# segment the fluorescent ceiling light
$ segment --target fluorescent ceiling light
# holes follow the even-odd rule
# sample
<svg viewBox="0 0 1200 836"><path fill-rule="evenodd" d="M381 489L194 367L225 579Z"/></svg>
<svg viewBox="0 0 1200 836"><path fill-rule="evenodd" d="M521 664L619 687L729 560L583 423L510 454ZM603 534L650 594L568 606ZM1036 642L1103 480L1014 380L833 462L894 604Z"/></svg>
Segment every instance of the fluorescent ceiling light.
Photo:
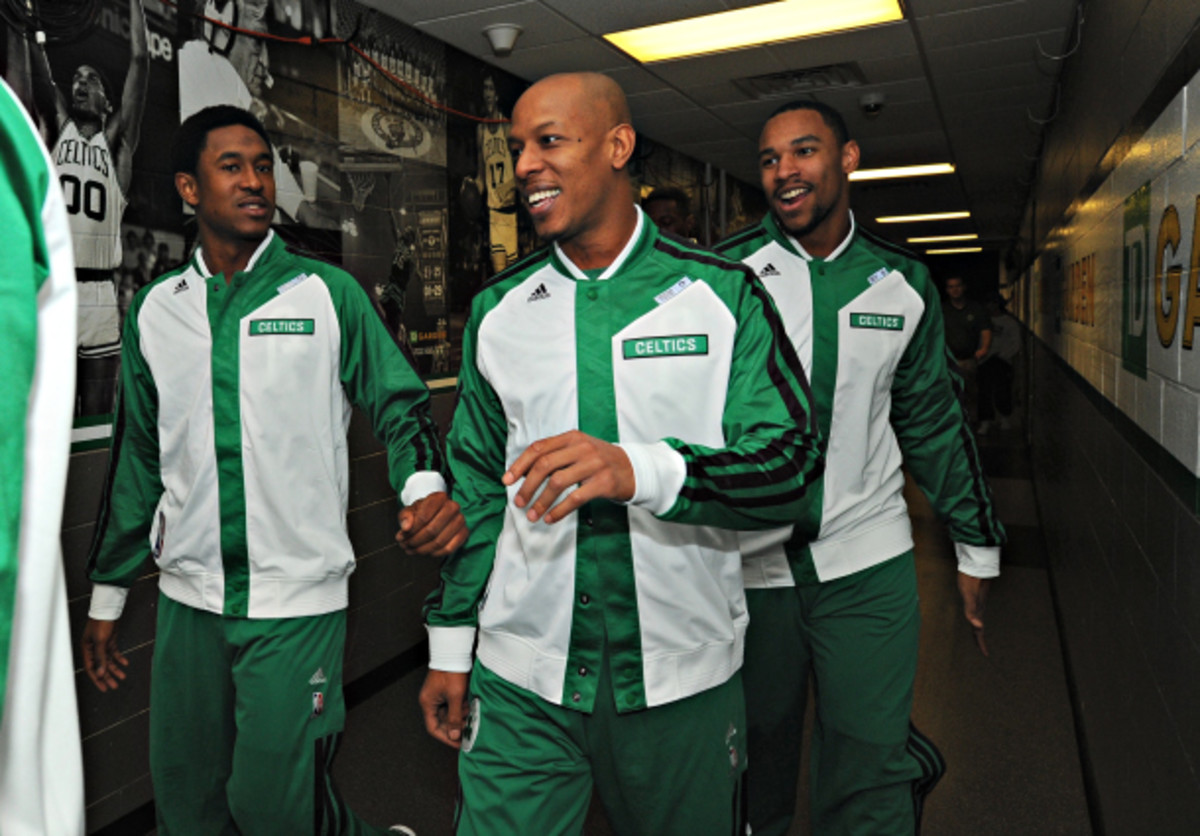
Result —
<svg viewBox="0 0 1200 836"><path fill-rule="evenodd" d="M923 214L889 216L877 217L875 222L882 223L901 223L946 220L970 218L970 211L954 211L950 212Z"/></svg>
<svg viewBox="0 0 1200 836"><path fill-rule="evenodd" d="M946 174L952 174L955 170L955 166L949 163L931 164L856 170L849 175L850 181L865 180L889 179Z"/></svg>
<svg viewBox="0 0 1200 836"><path fill-rule="evenodd" d="M607 40L642 63L737 49L766 43L785 41L843 30L853 29L902 20L903 16L898 0L780 0L764 4L603 35Z"/></svg>
<svg viewBox="0 0 1200 836"><path fill-rule="evenodd" d="M926 254L932 255L935 254L949 254L972 253L982 252L982 247L963 247L959 248L925 249Z"/></svg>
<svg viewBox="0 0 1200 836"><path fill-rule="evenodd" d="M978 234L972 233L966 234L948 235L915 237L906 238L907 243L939 243L957 241L975 240L978 239Z"/></svg>

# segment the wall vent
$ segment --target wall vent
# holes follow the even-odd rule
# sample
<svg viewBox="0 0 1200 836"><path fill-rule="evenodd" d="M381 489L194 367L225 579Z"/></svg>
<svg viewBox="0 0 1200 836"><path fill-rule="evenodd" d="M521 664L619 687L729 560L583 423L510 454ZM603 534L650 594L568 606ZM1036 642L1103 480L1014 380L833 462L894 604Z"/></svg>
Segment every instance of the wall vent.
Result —
<svg viewBox="0 0 1200 836"><path fill-rule="evenodd" d="M773 73L732 80L734 84L748 96L754 99L766 99L801 95L829 89L861 87L866 84L865 75L855 62L842 63Z"/></svg>

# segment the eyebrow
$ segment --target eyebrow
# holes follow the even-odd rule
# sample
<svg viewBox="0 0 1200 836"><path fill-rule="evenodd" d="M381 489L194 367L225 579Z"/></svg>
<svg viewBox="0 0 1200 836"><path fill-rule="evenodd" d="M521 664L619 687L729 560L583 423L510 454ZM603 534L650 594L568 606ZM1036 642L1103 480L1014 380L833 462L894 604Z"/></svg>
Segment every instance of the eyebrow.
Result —
<svg viewBox="0 0 1200 836"><path fill-rule="evenodd" d="M806 134L792 139L786 144L791 147L810 142L821 142L821 138L814 134ZM760 157L767 154L776 152L774 146L770 146L760 150Z"/></svg>

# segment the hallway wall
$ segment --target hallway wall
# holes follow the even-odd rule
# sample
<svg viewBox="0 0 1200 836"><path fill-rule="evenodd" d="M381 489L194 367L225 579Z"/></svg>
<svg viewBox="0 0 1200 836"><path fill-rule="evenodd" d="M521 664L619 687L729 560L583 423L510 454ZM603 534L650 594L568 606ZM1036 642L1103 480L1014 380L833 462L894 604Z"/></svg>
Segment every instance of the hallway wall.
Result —
<svg viewBox="0 0 1200 836"><path fill-rule="evenodd" d="M1200 361L1192 334L1200 316L1200 20L1195 5L1157 0L1096 0L1080 6L1086 17L1077 52L1066 59L1056 119L1048 128L1019 249L1027 261L1020 276L1010 276L1015 310L1032 330L1029 427L1038 504L1044 527L1091 801L1098 833L1192 833L1200 829L1200 714L1194 706L1200 687Z"/></svg>

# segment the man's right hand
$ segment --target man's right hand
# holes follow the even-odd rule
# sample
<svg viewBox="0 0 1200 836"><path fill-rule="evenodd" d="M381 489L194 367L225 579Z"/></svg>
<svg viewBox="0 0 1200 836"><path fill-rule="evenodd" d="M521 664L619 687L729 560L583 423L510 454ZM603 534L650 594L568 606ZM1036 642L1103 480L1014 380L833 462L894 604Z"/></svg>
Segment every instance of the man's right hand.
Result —
<svg viewBox="0 0 1200 836"><path fill-rule="evenodd" d="M469 674L429 670L419 696L419 701L424 714L427 731L436 739L456 749L460 748L464 722L467 711L467 694Z"/></svg>
<svg viewBox="0 0 1200 836"><path fill-rule="evenodd" d="M118 650L116 622L108 620L98 620L89 618L82 637L82 654L86 673L96 687L102 692L117 688L120 681L125 679L126 674L123 668L128 666L128 659Z"/></svg>

